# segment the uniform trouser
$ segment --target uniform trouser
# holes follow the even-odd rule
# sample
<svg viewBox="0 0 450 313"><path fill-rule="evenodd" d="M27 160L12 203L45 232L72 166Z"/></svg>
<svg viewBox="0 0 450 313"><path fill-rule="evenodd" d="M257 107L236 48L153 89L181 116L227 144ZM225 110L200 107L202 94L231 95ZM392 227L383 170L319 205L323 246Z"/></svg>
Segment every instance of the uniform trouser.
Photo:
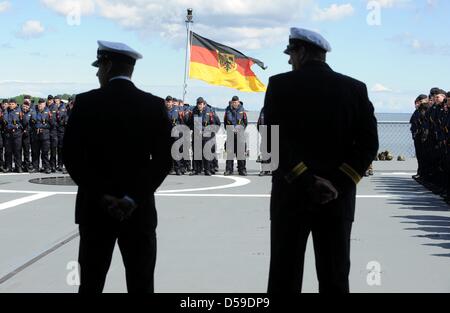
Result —
<svg viewBox="0 0 450 313"><path fill-rule="evenodd" d="M154 293L154 272L156 260L156 251L157 247L155 230L150 228L148 229L141 229L137 228L133 225L124 222L118 226L106 223L89 225L85 224L79 224L80 238L79 253L80 275L80 293L101 293L104 287L105 281L110 265L116 241L118 242L125 268L127 288L129 293Z"/></svg>
<svg viewBox="0 0 450 313"><path fill-rule="evenodd" d="M352 221L343 219L339 220L331 218L319 219L310 216L301 220L289 218L278 218L271 221L271 256L268 289L268 293L296 293L301 292L303 275L304 255L309 235L312 231L315 256L317 277L319 282L319 293L349 293L348 277L350 269L350 238Z"/></svg>
<svg viewBox="0 0 450 313"><path fill-rule="evenodd" d="M190 171L192 170L192 161L190 160L183 159L182 161L183 167L185 170Z"/></svg>
<svg viewBox="0 0 450 313"><path fill-rule="evenodd" d="M48 133L35 134L32 139L33 149L32 147L33 155L32 160L34 169L38 170L40 163L40 157L42 162L42 166L45 170L50 169L49 155L50 145L50 139Z"/></svg>
<svg viewBox="0 0 450 313"><path fill-rule="evenodd" d="M194 157L193 164L193 171L197 173L199 173L203 171L208 172L206 171L211 172L213 168L213 161L206 158L203 152L203 150L206 144L209 140L214 140L212 139L203 137L200 139L196 139L198 140L202 140L202 148L201 155L202 157L197 160L196 157L195 143L193 139L193 159Z"/></svg>
<svg viewBox="0 0 450 313"><path fill-rule="evenodd" d="M227 145L231 140L227 140L225 143L225 147L226 155L227 158L225 170L231 172L233 172L234 164L234 158L238 159L237 163L239 172L246 170L246 166L245 151L247 147L247 143L240 141L243 139L238 138L238 134L233 134L234 138L233 140L233 144L234 146L232 152ZM241 148L243 155L239 156L239 154Z"/></svg>
<svg viewBox="0 0 450 313"><path fill-rule="evenodd" d="M296 293L301 292L303 275L305 250L310 232L313 239L317 277L319 282L319 293L349 293L350 253L350 238L353 219L356 194L356 189L342 192L338 199L322 206L309 204L308 197L302 186L289 185L282 181L272 185L271 210L271 253L268 288L269 293Z"/></svg>
<svg viewBox="0 0 450 313"><path fill-rule="evenodd" d="M443 188L445 183L445 175L443 166L444 164L444 155L442 147L438 147L434 151L435 160L433 164L435 164L434 169L434 173L433 175L435 179L434 180L435 185L439 188Z"/></svg>
<svg viewBox="0 0 450 313"><path fill-rule="evenodd" d="M212 148L212 151L214 155L214 160L213 158L212 163L211 165L213 170L214 170L219 167L217 153L216 154L217 148L217 141L215 137L212 139L214 140L214 144Z"/></svg>
<svg viewBox="0 0 450 313"><path fill-rule="evenodd" d="M446 187L446 192L447 196L450 196L450 147L447 147L446 155L445 160L445 175L446 184L445 189Z"/></svg>
<svg viewBox="0 0 450 313"><path fill-rule="evenodd" d="M265 172L269 172L272 171L271 161L270 159L268 160L262 160L261 163L261 171Z"/></svg>
<svg viewBox="0 0 450 313"><path fill-rule="evenodd" d="M18 130L13 133L6 133L6 144L5 161L7 169L12 169L13 159L14 158L15 169L20 169L22 165L22 130Z"/></svg>
<svg viewBox="0 0 450 313"><path fill-rule="evenodd" d="M63 168L63 155L62 151L63 149L63 145L64 131L58 131L57 136L57 163L59 168Z"/></svg>
<svg viewBox="0 0 450 313"><path fill-rule="evenodd" d="M58 137L57 133L53 131L54 132L50 132L50 165L51 169L55 169L56 167L57 159L58 141Z"/></svg>
<svg viewBox="0 0 450 313"><path fill-rule="evenodd" d="M438 167L438 160L437 155L438 157L437 151L435 147L437 143L433 140L429 140L427 144L427 162L428 166L427 173L428 178L427 179L430 183L436 184L436 180Z"/></svg>
<svg viewBox="0 0 450 313"><path fill-rule="evenodd" d="M182 161L181 160L177 160L173 159L173 169L176 171L181 171L183 167Z"/></svg>
<svg viewBox="0 0 450 313"><path fill-rule="evenodd" d="M23 161L23 164L24 168L29 169L31 166L31 157L30 159L31 153L31 137L29 133L24 133L22 139Z"/></svg>
<svg viewBox="0 0 450 313"><path fill-rule="evenodd" d="M244 170L246 170L246 161L240 160L238 160L237 163L238 171L240 172ZM233 172L234 168L234 160L227 160L226 163L226 171Z"/></svg>
<svg viewBox="0 0 450 313"><path fill-rule="evenodd" d="M246 168L246 161L245 156L246 144L244 143L238 143L238 140L237 135L234 135L234 150L232 151L228 151L227 148L227 143L225 143L225 149L227 152L226 171L228 171L233 172L234 168L234 158L238 158L237 164L239 173L240 172L247 169ZM243 156L239 156L238 153L239 151L238 146L239 144L244 146L243 147L241 146L242 151L244 154ZM229 159L233 156L233 160ZM244 157L244 159L241 158Z"/></svg>
<svg viewBox="0 0 450 313"><path fill-rule="evenodd" d="M415 138L414 141L415 152L418 164L418 168L417 173L418 175L422 175L423 174L424 164L422 146L421 141L419 138Z"/></svg>
<svg viewBox="0 0 450 313"><path fill-rule="evenodd" d="M3 168L4 166L4 152L3 154L4 148L3 133L0 132L0 168Z"/></svg>

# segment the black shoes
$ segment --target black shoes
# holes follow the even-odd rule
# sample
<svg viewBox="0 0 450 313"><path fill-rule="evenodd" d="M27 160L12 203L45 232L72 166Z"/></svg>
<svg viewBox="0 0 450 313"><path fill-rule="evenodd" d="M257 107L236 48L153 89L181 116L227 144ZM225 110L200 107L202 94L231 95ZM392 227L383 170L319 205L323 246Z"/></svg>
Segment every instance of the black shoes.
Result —
<svg viewBox="0 0 450 313"><path fill-rule="evenodd" d="M204 172L205 176L211 176L212 175L210 171L206 171Z"/></svg>
<svg viewBox="0 0 450 313"><path fill-rule="evenodd" d="M225 171L224 176L229 176L233 175L233 172L231 171Z"/></svg>
<svg viewBox="0 0 450 313"><path fill-rule="evenodd" d="M261 171L259 174L260 177L267 176L271 176L271 172L269 171Z"/></svg>
<svg viewBox="0 0 450 313"><path fill-rule="evenodd" d="M53 172L49 169L45 169L44 172L46 174L50 174Z"/></svg>
<svg viewBox="0 0 450 313"><path fill-rule="evenodd" d="M239 175L242 176L247 176L248 175L246 170L244 169L240 171L239 170Z"/></svg>

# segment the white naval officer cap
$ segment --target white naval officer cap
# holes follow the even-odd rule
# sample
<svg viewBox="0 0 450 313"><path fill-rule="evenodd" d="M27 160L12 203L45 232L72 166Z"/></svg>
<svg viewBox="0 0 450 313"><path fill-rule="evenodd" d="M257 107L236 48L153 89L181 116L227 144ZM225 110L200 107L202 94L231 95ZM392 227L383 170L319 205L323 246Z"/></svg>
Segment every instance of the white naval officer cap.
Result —
<svg viewBox="0 0 450 313"><path fill-rule="evenodd" d="M141 59L143 56L135 50L123 43L116 42L102 41L98 40L97 60L91 64L93 67L99 67L100 62L107 59L120 62L125 63L135 66L136 60Z"/></svg>
<svg viewBox="0 0 450 313"><path fill-rule="evenodd" d="M321 35L317 32L306 29L292 27L290 29L289 44L284 52L286 54L288 54L297 47L296 44L299 40L316 46L320 48L326 52L331 52L332 48L328 41Z"/></svg>

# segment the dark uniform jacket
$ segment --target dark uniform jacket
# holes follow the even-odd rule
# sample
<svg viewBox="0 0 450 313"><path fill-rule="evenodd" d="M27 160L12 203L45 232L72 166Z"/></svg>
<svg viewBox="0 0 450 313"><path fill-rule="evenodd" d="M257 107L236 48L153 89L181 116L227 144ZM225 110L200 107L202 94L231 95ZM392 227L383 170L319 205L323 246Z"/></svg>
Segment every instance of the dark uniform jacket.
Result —
<svg viewBox="0 0 450 313"><path fill-rule="evenodd" d="M192 129L190 130L194 130L195 126L196 118L200 122L201 120L201 124L202 128L198 130L203 130L204 127L215 125L220 126L221 124L220 120L216 113L210 108L206 106L202 112L201 113L197 107L193 108L192 114L189 115L189 120L188 118L187 125Z"/></svg>
<svg viewBox="0 0 450 313"><path fill-rule="evenodd" d="M7 110L4 115L5 125L5 130L7 135L13 134L17 134L16 133L21 135L24 127L23 114L20 108L16 107L14 110L10 109Z"/></svg>
<svg viewBox="0 0 450 313"><path fill-rule="evenodd" d="M103 195L107 194L121 198L126 195L134 199L138 206L129 221L140 228L156 227L157 219L154 197L154 193L164 180L169 172L172 164L170 126L163 99L137 89L130 80L117 79L110 82L106 87L77 95L66 129L63 146L64 162L69 173L79 188L76 201L76 223L106 223L112 219L101 208L100 201Z"/></svg>
<svg viewBox="0 0 450 313"><path fill-rule="evenodd" d="M313 174L330 180L340 193L340 198L332 203L336 207L329 213L354 219L356 185L374 159L378 149L377 121L374 115L374 108L368 97L366 84L333 71L326 63L318 61L309 61L299 70L277 75L270 78L264 105L264 117L267 125L280 125L280 160L278 168L273 174L273 183L271 213L272 218L280 213L293 214L311 207L306 191L314 181ZM271 144L272 154L275 146Z"/></svg>
<svg viewBox="0 0 450 313"><path fill-rule="evenodd" d="M237 109L234 109L231 105L231 104L227 107L224 116L224 122L225 128L227 125L238 126L242 126L246 128L248 124L248 122L247 115L243 106L243 105L242 101L240 105Z"/></svg>

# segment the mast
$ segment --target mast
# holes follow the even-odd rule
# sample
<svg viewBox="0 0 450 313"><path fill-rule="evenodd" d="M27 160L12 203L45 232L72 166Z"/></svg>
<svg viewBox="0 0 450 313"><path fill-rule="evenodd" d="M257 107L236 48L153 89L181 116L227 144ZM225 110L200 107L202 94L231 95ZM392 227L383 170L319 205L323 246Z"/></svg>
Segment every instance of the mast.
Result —
<svg viewBox="0 0 450 313"><path fill-rule="evenodd" d="M183 102L185 102L186 95L187 93L187 89L188 85L187 82L189 74L189 61L190 57L191 37L191 27L194 22L193 21L193 9L188 7L187 11L186 22L185 20L186 25L187 35L186 45L185 66L184 80L183 91Z"/></svg>

